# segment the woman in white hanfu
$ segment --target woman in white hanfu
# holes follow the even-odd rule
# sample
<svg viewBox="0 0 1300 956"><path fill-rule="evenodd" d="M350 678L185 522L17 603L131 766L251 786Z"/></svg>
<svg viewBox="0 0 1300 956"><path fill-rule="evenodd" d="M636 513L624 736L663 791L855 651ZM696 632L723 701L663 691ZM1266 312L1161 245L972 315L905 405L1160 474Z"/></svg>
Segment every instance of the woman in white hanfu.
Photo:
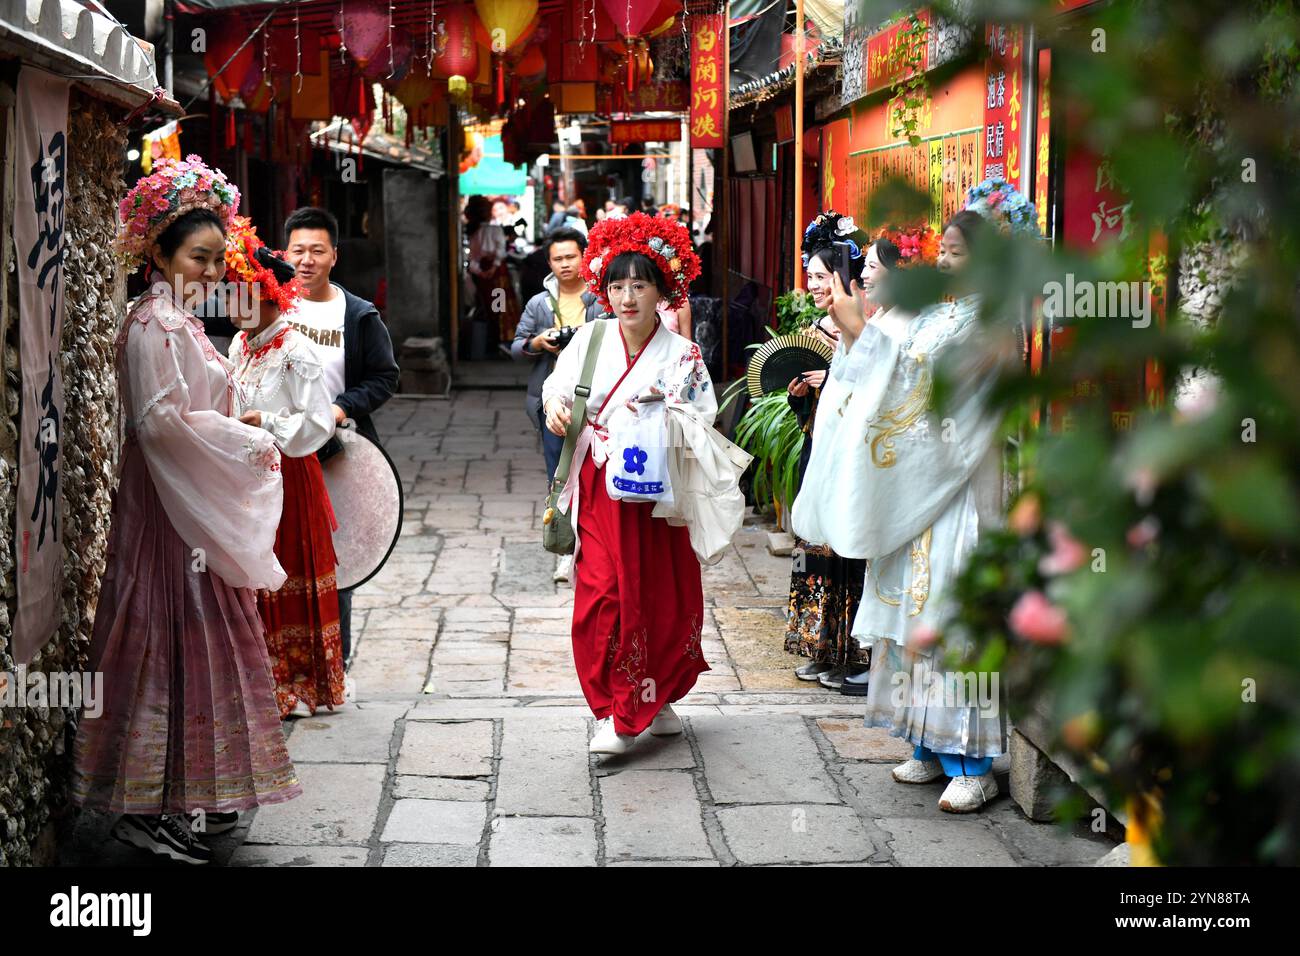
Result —
<svg viewBox="0 0 1300 956"><path fill-rule="evenodd" d="M944 668L944 656L956 648L935 638L944 622L949 589L976 544L981 525L999 520L1000 468L995 439L1000 419L989 412L987 398L1002 351L990 347L979 320L980 298L974 294L928 307L909 323L903 338L891 337L862 316L861 306L836 283L836 315L861 330L843 362L831 371L818 411L817 441L805 480L806 488L838 487L838 495L801 494L791 513L795 533L809 540L826 542L840 555L867 559L867 578L851 634L872 652L865 725L888 728L914 745L914 756L892 772L900 783L929 783L946 774L952 778L939 801L941 810L972 813L997 794L991 760L1006 751L1006 727L997 688ZM987 224L977 213L963 210L944 229L938 264L942 271L959 272ZM950 369L955 391L940 419L930 405L936 365Z"/></svg>
<svg viewBox="0 0 1300 956"><path fill-rule="evenodd" d="M576 536L573 652L580 683L598 724L590 749L593 753L623 754L644 729L660 736L681 733L682 724L670 705L688 693L700 673L709 669L702 652L703 597L700 565L687 527L652 515L655 503L611 499L605 490L610 420L614 414L635 414L639 400L659 397L709 426L717 412L716 397L698 346L666 328L656 313L660 302L677 307L699 267L684 226L635 212L626 218L607 218L592 228L584 263L584 277L616 319L604 330L587 401L587 420L578 436L572 466L558 506L571 517ZM594 328L606 323L588 323L580 328L542 387L547 427L558 436L565 433Z"/></svg>

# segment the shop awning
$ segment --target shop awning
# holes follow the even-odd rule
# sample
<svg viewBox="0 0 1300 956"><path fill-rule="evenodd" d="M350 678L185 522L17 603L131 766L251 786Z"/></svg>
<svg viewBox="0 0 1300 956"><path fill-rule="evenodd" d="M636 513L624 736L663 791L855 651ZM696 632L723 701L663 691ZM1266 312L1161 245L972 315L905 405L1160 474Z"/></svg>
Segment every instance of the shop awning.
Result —
<svg viewBox="0 0 1300 956"><path fill-rule="evenodd" d="M158 83L153 46L130 35L120 24L71 0L43 0L38 6L25 0L0 0L0 51L58 74L87 80L108 97L134 107L152 98ZM159 107L167 108L166 100Z"/></svg>

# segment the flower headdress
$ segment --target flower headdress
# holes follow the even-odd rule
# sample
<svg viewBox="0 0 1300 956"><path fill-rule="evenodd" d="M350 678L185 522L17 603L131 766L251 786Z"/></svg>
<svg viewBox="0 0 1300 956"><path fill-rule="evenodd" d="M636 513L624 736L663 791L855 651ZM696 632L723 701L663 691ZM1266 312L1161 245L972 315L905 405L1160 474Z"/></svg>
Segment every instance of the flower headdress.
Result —
<svg viewBox="0 0 1300 956"><path fill-rule="evenodd" d="M294 274L294 267L271 252L257 235L256 230L247 217L236 216L230 225L225 252L228 280L251 284L263 300L276 303L281 313L291 311L301 296L301 284Z"/></svg>
<svg viewBox="0 0 1300 956"><path fill-rule="evenodd" d="M926 222L908 227L885 227L878 231L875 238L887 238L897 246L900 252L900 259L896 267L905 268L916 265L933 265L937 260L940 242L940 237Z"/></svg>
<svg viewBox="0 0 1300 956"><path fill-rule="evenodd" d="M836 242L845 242L851 244L850 255L855 264L855 273L860 272L867 247L871 244L869 237L857 226L852 217L844 216L831 209L816 216L805 230L801 246L801 256L805 270L815 249Z"/></svg>
<svg viewBox="0 0 1300 956"><path fill-rule="evenodd" d="M596 294L604 308L611 308L601 288L602 272L616 256L625 252L638 252L647 256L659 266L669 286L668 301L670 307L677 308L685 301L689 284L700 274L700 261L691 244L689 232L683 223L634 211L626 217L608 217L591 228L582 265L582 274L592 292Z"/></svg>
<svg viewBox="0 0 1300 956"><path fill-rule="evenodd" d="M118 206L120 228L116 241L117 252L129 265L137 265L145 260L153 244L164 230L183 215L196 209L211 209L224 225L228 225L239 205L240 195L238 188L229 182L221 171L208 167L197 155L189 154L184 161L161 159L154 162L151 174L138 180Z"/></svg>
<svg viewBox="0 0 1300 956"><path fill-rule="evenodd" d="M1021 192L1001 178L996 176L987 179L969 190L965 209L975 212L991 222L1003 233L1013 233L1031 236L1035 238L1041 237L1036 211L1033 205Z"/></svg>

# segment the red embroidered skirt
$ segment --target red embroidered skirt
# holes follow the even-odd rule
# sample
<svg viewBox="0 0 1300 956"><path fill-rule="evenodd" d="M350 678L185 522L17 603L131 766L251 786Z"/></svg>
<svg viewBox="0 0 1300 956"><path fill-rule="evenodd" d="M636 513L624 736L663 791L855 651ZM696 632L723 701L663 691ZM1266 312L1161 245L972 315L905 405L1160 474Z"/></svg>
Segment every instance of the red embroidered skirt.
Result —
<svg viewBox="0 0 1300 956"><path fill-rule="evenodd" d="M258 592L258 606L266 631L266 642L276 686L275 694L281 717L286 716L300 700L314 713L318 707L332 707L344 703L344 662L342 656L339 608L335 577L336 558L332 538L333 515L318 459L313 455L300 458L282 457L284 502L274 550L288 578L279 590Z"/></svg>
<svg viewBox="0 0 1300 956"><path fill-rule="evenodd" d="M700 673L709 670L701 649L703 602L700 564L691 546L687 527L671 527L666 520L651 518L654 504L614 501L607 496L604 473L588 454L579 473L578 530L581 546L575 564L575 595L572 635L575 664L586 699L597 719L612 715L617 733L636 735L645 730L665 704L677 701L689 692Z"/></svg>

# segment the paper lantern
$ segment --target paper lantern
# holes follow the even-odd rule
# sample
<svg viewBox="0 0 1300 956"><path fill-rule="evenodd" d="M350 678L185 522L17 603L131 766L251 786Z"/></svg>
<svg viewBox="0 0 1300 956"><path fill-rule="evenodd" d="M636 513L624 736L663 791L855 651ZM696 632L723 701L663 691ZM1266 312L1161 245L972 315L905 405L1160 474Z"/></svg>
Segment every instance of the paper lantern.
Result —
<svg viewBox="0 0 1300 956"><path fill-rule="evenodd" d="M649 33L652 27L657 28L662 25L665 19L673 16L682 9L681 0L661 0L657 3L652 0L601 0L601 5L612 21L617 31L626 38L641 36Z"/></svg>
<svg viewBox="0 0 1300 956"><path fill-rule="evenodd" d="M474 13L468 5L461 4L439 11L439 31L444 39L433 61L433 76L449 80L449 89L456 95L462 95L467 92L469 79L477 75L479 68L479 56L474 34Z"/></svg>
<svg viewBox="0 0 1300 956"><path fill-rule="evenodd" d="M411 37L407 29L394 26L392 33L392 53L382 52L363 64L361 73L371 80L389 79L398 80L404 77L410 68L413 53Z"/></svg>
<svg viewBox="0 0 1300 956"><path fill-rule="evenodd" d="M494 62L496 101L498 108L505 102L505 73L504 54L534 31L537 25L537 0L474 0L481 26Z"/></svg>
<svg viewBox="0 0 1300 956"><path fill-rule="evenodd" d="M350 57L363 67L387 48L390 22L388 4L382 0L343 0L341 10L335 14L335 24Z"/></svg>
<svg viewBox="0 0 1300 956"><path fill-rule="evenodd" d="M480 40L492 50L494 46L494 40L500 38L501 44L493 51L504 53L526 38L536 27L538 0L475 0L474 5L481 27Z"/></svg>
<svg viewBox="0 0 1300 956"><path fill-rule="evenodd" d="M544 72L547 67L546 58L540 46L532 45L527 47L512 66L512 71L521 77L530 78L538 76Z"/></svg>
<svg viewBox="0 0 1300 956"><path fill-rule="evenodd" d="M238 19L227 19L218 23L210 32L207 49L204 55L204 64L207 74L213 78L212 85L224 102L229 102L236 97L250 72L257 64L255 44L249 43L240 50L240 45L248 39L247 30L241 29Z"/></svg>

